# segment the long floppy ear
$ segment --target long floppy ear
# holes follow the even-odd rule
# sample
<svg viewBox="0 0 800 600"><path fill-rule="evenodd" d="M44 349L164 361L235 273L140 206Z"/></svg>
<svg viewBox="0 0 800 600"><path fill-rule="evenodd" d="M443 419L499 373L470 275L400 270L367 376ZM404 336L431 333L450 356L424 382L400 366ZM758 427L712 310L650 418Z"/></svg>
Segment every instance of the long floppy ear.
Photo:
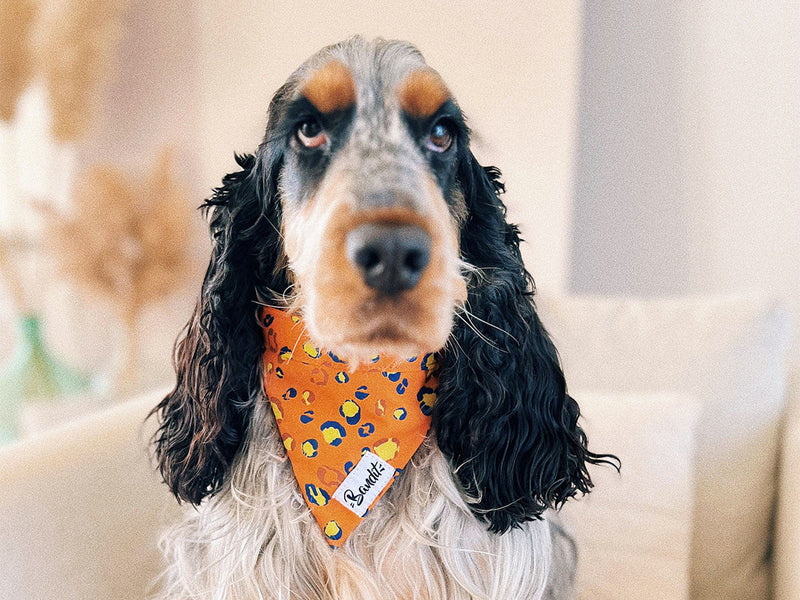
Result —
<svg viewBox="0 0 800 600"><path fill-rule="evenodd" d="M453 332L453 338L441 358L440 383L432 420L439 446L452 465L474 514L489 525L490 531L503 532L523 522L537 518L549 507L558 507L575 494L588 492L592 485L586 463L616 463L617 458L589 452L585 434L578 424L579 407L568 394L556 351L535 310L533 280L524 267L519 248L519 228L506 222L506 209L498 195L504 190L498 169L481 167L467 148L459 161L457 174L469 213L461 235L462 259L477 268L470 286L467 305Z"/></svg>
<svg viewBox="0 0 800 600"><path fill-rule="evenodd" d="M242 442L259 388L262 339L257 318L256 297L272 290L285 291L285 275L280 268L283 254L280 238L280 209L275 182L278 166L262 167L258 159L251 155L235 157L242 170L224 177L222 185L202 207L209 216L212 250L200 298L175 350L176 386L152 412L158 414L160 425L154 438L157 461L164 480L179 500L199 504L204 497L218 491Z"/></svg>

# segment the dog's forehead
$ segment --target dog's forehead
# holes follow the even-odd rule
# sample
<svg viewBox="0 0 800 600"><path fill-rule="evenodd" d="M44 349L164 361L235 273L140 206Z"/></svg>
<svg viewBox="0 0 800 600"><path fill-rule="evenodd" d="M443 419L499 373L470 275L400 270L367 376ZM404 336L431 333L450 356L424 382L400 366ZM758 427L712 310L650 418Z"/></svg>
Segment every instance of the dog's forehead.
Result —
<svg viewBox="0 0 800 600"><path fill-rule="evenodd" d="M434 113L451 95L440 75L428 66L424 58L417 48L407 42L379 39L369 41L358 36L343 42L324 48L305 62L292 76L292 97L303 96L323 113L346 109L357 103L359 110L376 114L388 108L399 108L414 116L425 117Z"/></svg>

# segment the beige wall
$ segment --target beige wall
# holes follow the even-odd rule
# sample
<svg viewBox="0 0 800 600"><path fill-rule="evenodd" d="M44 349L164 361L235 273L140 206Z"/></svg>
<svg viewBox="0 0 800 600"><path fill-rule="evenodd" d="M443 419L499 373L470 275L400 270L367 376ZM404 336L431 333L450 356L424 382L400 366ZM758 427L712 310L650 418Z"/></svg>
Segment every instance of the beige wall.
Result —
<svg viewBox="0 0 800 600"><path fill-rule="evenodd" d="M800 6L794 0L754 1L699 0L688 3L647 3L624 7L613 3L585 3L576 170L575 216L569 278L571 289L579 292L654 295L760 290L783 299L800 327Z"/></svg>
<svg viewBox="0 0 800 600"><path fill-rule="evenodd" d="M757 286L795 298L800 297L800 74L800 7L792 0L732 2L703 0L691 3L638 5L633 11L602 3L585 4L576 183L576 234L571 269L572 287L578 290L644 294L728 290Z"/></svg>

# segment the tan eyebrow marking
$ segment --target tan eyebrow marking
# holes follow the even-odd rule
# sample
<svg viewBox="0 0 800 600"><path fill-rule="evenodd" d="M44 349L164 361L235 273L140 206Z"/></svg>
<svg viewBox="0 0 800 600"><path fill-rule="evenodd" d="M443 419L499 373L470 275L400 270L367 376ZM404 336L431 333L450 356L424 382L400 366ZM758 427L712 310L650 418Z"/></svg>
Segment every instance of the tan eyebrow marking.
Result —
<svg viewBox="0 0 800 600"><path fill-rule="evenodd" d="M356 96L355 85L351 71L344 64L337 60L331 60L314 72L302 89L301 94L322 113L329 113L339 110L347 109L355 103Z"/></svg>
<svg viewBox="0 0 800 600"><path fill-rule="evenodd" d="M403 110L413 117L424 118L433 115L451 96L450 92L439 74L429 68L422 68L413 71L407 76L401 85L399 91L400 103Z"/></svg>

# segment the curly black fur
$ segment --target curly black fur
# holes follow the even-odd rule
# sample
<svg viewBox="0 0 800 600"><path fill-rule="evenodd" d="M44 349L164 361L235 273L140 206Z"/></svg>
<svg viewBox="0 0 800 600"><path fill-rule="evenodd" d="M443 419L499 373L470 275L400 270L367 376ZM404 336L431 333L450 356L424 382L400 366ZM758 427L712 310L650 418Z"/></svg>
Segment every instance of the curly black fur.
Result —
<svg viewBox="0 0 800 600"><path fill-rule="evenodd" d="M432 419L439 446L451 464L476 516L488 523L491 532L504 532L520 523L538 517L550 506L558 507L575 494L588 492L592 485L586 463L618 465L616 457L589 452L585 434L578 425L579 407L568 394L556 351L535 310L533 280L524 267L519 248L519 228L506 222L506 209L498 194L504 190L496 167L481 168L467 148L459 158L458 179L469 213L461 234L462 259L480 269L470 286L465 313L454 329L448 351L441 354L440 384Z"/></svg>
<svg viewBox="0 0 800 600"><path fill-rule="evenodd" d="M284 291L287 286L279 235L281 209L271 176L263 177L262 167L253 155L235 157L242 170L224 177L222 185L201 208L210 215L211 258L204 280L201 295L182 337L176 345L175 362L177 381L175 388L154 410L160 416L160 426L155 437L156 454L163 478L177 498L195 504L219 489L242 442L260 383L259 368L263 342L256 314L256 294L269 294L271 290Z"/></svg>

